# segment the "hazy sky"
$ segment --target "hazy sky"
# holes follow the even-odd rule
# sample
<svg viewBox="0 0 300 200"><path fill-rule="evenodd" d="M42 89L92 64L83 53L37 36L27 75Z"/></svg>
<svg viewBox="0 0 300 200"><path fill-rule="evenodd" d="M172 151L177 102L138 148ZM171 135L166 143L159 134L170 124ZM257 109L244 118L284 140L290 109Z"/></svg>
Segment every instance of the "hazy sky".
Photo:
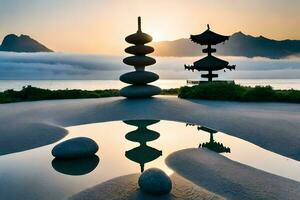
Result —
<svg viewBox="0 0 300 200"><path fill-rule="evenodd" d="M262 35L276 39L300 39L300 0L167 0L149 0L145 1L139 0L0 0L0 36L1 40L7 33L27 34L36 39L55 51L89 53L114 54L122 54L123 48L129 45L123 40L125 36L136 31L136 17L140 15L143 21L143 30L153 36L155 41L166 40L172 40L180 38L187 37L192 33L198 33L204 31L208 22L214 30L222 34L231 34L238 31L257 36Z"/></svg>

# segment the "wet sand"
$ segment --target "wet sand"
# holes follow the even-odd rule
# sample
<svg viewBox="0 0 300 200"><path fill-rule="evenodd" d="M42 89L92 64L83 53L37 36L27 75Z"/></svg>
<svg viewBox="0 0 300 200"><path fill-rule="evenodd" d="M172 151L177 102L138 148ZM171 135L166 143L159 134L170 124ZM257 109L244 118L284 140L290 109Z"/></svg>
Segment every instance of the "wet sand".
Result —
<svg viewBox="0 0 300 200"><path fill-rule="evenodd" d="M210 191L220 195L228 199L237 200L243 199L244 200L264 200L268 199L277 200L296 200L300 199L300 183L295 181L271 174L233 161L223 156L207 150L201 149L186 149L174 153L169 156L166 161L168 165L179 174L196 184Z"/></svg>
<svg viewBox="0 0 300 200"><path fill-rule="evenodd" d="M173 187L171 193L167 195L163 195L159 196L148 195L140 191L137 182L138 182L139 174L133 174L129 175L118 177L85 190L69 198L72 200L96 200L100 199L119 200L196 200L223 200L224 198L206 190L175 174L171 176Z"/></svg>

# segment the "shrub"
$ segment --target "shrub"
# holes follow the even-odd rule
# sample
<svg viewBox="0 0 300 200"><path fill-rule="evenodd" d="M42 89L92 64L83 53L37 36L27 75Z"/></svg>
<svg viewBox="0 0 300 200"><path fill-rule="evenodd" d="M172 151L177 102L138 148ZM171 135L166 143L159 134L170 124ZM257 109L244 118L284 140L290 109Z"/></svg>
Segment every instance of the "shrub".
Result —
<svg viewBox="0 0 300 200"><path fill-rule="evenodd" d="M233 83L223 82L212 82L210 83L201 83L198 85L190 87L185 86L180 88L179 92L178 97L182 98L191 99L200 99L217 100L240 101L245 101L266 102L289 102L300 103L300 91L294 90L274 90L271 86L267 86L263 87L264 86L249 87L237 85Z"/></svg>
<svg viewBox="0 0 300 200"><path fill-rule="evenodd" d="M97 90L93 91L79 90L54 90L44 89L33 87L29 85L30 86L23 87L22 90L18 91L11 90L7 90L3 92L0 92L0 103L9 103L13 102L30 101L43 100L64 99L69 99L90 98L111 97L115 96L119 96L119 90L112 89L106 90Z"/></svg>

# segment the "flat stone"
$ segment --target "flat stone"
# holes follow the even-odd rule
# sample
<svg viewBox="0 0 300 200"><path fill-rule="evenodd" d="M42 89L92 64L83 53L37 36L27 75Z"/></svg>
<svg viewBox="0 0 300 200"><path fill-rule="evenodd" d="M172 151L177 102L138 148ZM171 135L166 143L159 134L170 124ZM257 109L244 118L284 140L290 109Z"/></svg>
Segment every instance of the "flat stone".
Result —
<svg viewBox="0 0 300 200"><path fill-rule="evenodd" d="M170 178L169 178L167 174L161 170L156 168L150 168L142 173L142 174L139 178L138 183L141 190L143 192L155 195L162 195L170 193L170 192L172 188L172 182Z"/></svg>
<svg viewBox="0 0 300 200"><path fill-rule="evenodd" d="M160 88L155 86L149 85L130 85L132 86L128 86L121 89L120 92L121 96L123 96L129 98L145 98L160 94L161 90Z"/></svg>
<svg viewBox="0 0 300 200"><path fill-rule="evenodd" d="M139 32L132 34L128 36L125 38L126 42L133 44L140 45L148 43L152 41L152 37L148 34L142 32Z"/></svg>
<svg viewBox="0 0 300 200"><path fill-rule="evenodd" d="M156 63L156 60L153 58L146 56L129 56L131 57L127 57L123 59L123 62L128 65L135 66L147 66L152 65Z"/></svg>
<svg viewBox="0 0 300 200"><path fill-rule="evenodd" d="M149 46L142 45L138 45L136 46L131 46L125 49L125 52L128 53L136 55L144 55L149 54L153 52L154 52L154 48Z"/></svg>
<svg viewBox="0 0 300 200"><path fill-rule="evenodd" d="M159 79L159 76L156 74L152 72L144 71L133 71L135 72L130 72L122 75L120 76L120 80L123 82L130 84L138 85L150 83L155 81Z"/></svg>
<svg viewBox="0 0 300 200"><path fill-rule="evenodd" d="M52 150L52 155L57 158L67 159L72 158L79 158L88 157L93 155L97 152L99 148L95 141L89 138L83 137L79 137L71 139L70 139L56 145Z"/></svg>

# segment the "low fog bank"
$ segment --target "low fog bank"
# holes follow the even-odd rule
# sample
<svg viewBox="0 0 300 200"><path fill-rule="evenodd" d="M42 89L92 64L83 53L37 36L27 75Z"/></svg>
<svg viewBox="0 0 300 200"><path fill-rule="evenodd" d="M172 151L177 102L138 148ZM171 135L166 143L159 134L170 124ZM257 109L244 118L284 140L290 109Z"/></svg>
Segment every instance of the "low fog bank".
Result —
<svg viewBox="0 0 300 200"><path fill-rule="evenodd" d="M123 57L119 56L88 55L84 54L52 53L22 53L0 52L0 79L26 80L27 79L93 79L112 80L117 79L122 74L133 70L133 68L122 63ZM237 70L229 72L219 71L221 78L244 79L251 79L255 78L264 79L296 79L300 77L300 58L293 58L277 60L262 58L226 57L222 57L231 63L237 65ZM184 71L184 64L190 64L201 58L189 57L180 58L176 57L156 57L157 64L146 68L147 70L155 72L159 74L161 79L177 79L198 78L201 74L198 72Z"/></svg>

